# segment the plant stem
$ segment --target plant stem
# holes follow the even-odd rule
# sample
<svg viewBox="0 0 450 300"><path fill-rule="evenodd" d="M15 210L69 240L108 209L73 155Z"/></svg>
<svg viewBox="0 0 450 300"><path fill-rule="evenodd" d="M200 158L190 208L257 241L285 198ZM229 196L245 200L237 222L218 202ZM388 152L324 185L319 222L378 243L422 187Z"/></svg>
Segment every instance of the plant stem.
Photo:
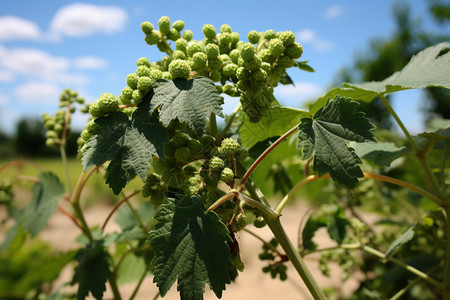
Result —
<svg viewBox="0 0 450 300"><path fill-rule="evenodd" d="M246 228L242 229L242 230L248 233L260 241L267 247L273 251L273 252L278 254L280 256L282 255L278 250L276 247L271 244L267 242L261 237L255 233L251 231Z"/></svg>
<svg viewBox="0 0 450 300"><path fill-rule="evenodd" d="M121 300L121 296L119 291L116 279L116 274L114 273L112 273L108 280L112 291L114 296L114 300Z"/></svg>
<svg viewBox="0 0 450 300"><path fill-rule="evenodd" d="M139 292L140 287L142 284L146 276L149 269L150 265L148 264L144 272L138 282L138 283L129 299L129 300L133 300L137 294L138 290Z"/></svg>
<svg viewBox="0 0 450 300"><path fill-rule="evenodd" d="M135 191L135 192L126 197L115 205L108 215L106 219L101 228L103 230L104 230L107 224L112 216L117 210L120 206L126 202L128 202L129 199L139 193L139 191Z"/></svg>
<svg viewBox="0 0 450 300"><path fill-rule="evenodd" d="M207 211L213 211L222 204L228 200L233 198L240 194L239 193L239 192L235 190L233 190L231 191L220 198L207 209Z"/></svg>
<svg viewBox="0 0 450 300"><path fill-rule="evenodd" d="M214 113L211 113L209 119L209 129L210 133L212 136L217 137L218 135L218 129L217 125L216 116Z"/></svg>
<svg viewBox="0 0 450 300"><path fill-rule="evenodd" d="M220 134L219 133L219 137L223 138L227 133L233 122L237 114L241 108L242 106L240 102L235 108L228 120L224 128Z"/></svg>
<svg viewBox="0 0 450 300"><path fill-rule="evenodd" d="M69 124L70 120L70 106L69 104L66 108L64 127L62 133L60 148L61 158L63 163L63 167L64 167L67 184L67 193L71 198L71 194L72 190L71 187L70 174L67 160L66 149L65 149L67 138L67 128Z"/></svg>
<svg viewBox="0 0 450 300"><path fill-rule="evenodd" d="M422 280L422 278L418 277L417 278L413 280L406 286L399 291L393 296L388 300L395 300L400 299L400 297L404 295L407 291L417 284L418 282Z"/></svg>
<svg viewBox="0 0 450 300"><path fill-rule="evenodd" d="M447 203L448 204L444 206L444 208L446 215L446 238L447 242L446 249L446 260L444 272L444 281L443 285L444 289L443 293L444 295L444 300L450 300L450 205Z"/></svg>
<svg viewBox="0 0 450 300"><path fill-rule="evenodd" d="M274 149L289 136L298 130L298 124L295 126L278 139L263 152L255 161L250 167L244 175L239 185L241 187L243 187L248 178L254 170L270 152Z"/></svg>

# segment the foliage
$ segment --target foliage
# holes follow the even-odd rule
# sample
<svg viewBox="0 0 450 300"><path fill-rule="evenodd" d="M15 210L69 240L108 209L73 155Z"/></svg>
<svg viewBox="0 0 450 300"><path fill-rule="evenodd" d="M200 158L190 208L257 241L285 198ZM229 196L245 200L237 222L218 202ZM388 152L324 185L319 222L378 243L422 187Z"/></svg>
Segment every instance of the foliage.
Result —
<svg viewBox="0 0 450 300"><path fill-rule="evenodd" d="M306 111L279 105L273 95L273 89L279 84L293 83L286 71L292 67L305 71L313 71L306 62L298 61L304 51L292 32L251 31L246 42L225 23L218 33L210 23L203 27L204 39L197 42L181 20L173 23L165 16L158 21L158 29L147 21L142 24L146 43L157 46L164 55L159 62L151 62L146 58L138 58L136 72L126 75L126 85L118 97L106 92L95 102L80 109L92 116L78 140L83 172L72 188L65 150L73 107L84 102L75 91L64 90L60 99L61 109L54 116L44 115L48 146L59 147L66 177L65 187L52 172L41 172L38 178L14 176L11 180L31 180L34 184L31 199L22 210L18 208L10 179L0 183L2 201L14 222L0 248L7 256L17 240L28 234L36 237L58 207L83 233L77 240L82 246L56 264L58 271L69 259L75 261L75 271L71 284L77 286L76 299L84 299L90 295L101 300L109 284L114 299L122 299L119 284L138 281L131 299L136 296L144 279L151 273L161 296L165 296L176 280L181 299L202 299L207 284L219 299L224 290L244 269L236 233L245 229L264 243L259 259L268 262L262 271L274 278L287 279L287 267L291 263L315 299L325 299L325 294L308 269L302 257L320 252L320 270L328 276L330 261L336 261L344 271L344 281L356 271L363 275L353 296L361 298L413 297L419 292L424 298L443 297L450 300L449 226L450 202L448 194L448 120L433 123L429 131L413 138L386 99L386 94L406 89L432 87L450 88L448 43L438 44L418 53L406 67L384 80L335 88L319 99ZM327 188L333 199L303 217L300 244L294 247L280 221L283 210L299 189L314 181L332 178ZM120 199L106 215L104 223L93 226L87 223L81 203L81 196L87 182L97 170L104 175L104 181ZM353 99L369 101L379 97L407 138L396 144L399 137L377 131ZM216 116L222 116L222 94L240 98L240 102L219 131ZM270 206L264 195L268 175L285 195L276 208ZM324 249L313 240L319 228L325 228L334 246ZM367 223L357 211L361 205L381 214L377 224ZM267 242L248 229L251 223L257 227L268 226L275 238ZM105 227L116 212L120 232L106 233ZM39 291L43 282L37 281L32 288ZM139 177L137 187L129 184L134 177ZM131 201L139 193L145 201ZM0 171L24 161L4 165ZM64 296L60 289L53 296ZM70 204L69 212L61 203ZM44 281L55 279L53 274Z"/></svg>

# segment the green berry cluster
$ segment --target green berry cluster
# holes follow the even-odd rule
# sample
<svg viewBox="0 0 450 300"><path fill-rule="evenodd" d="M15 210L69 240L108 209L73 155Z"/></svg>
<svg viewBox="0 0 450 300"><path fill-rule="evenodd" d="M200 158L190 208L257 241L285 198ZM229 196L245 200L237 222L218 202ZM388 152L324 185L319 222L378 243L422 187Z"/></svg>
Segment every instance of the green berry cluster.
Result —
<svg viewBox="0 0 450 300"><path fill-rule="evenodd" d="M173 161L179 165L184 165L190 162L198 159L202 157L202 146L199 140L191 138L187 133L183 132L177 132L164 146L164 155L166 160Z"/></svg>
<svg viewBox="0 0 450 300"><path fill-rule="evenodd" d="M13 198L13 187L11 182L9 181L4 181L0 183L0 204L4 204L8 205L12 202Z"/></svg>
<svg viewBox="0 0 450 300"><path fill-rule="evenodd" d="M64 143L63 139L68 136L70 132L71 116L75 111L76 109L74 105L77 103L80 104L84 104L84 98L78 96L78 93L69 89L65 89L61 94L59 100L59 108L53 116L45 112L42 116L44 125L47 130L46 135L46 145L49 147L54 147L62 145Z"/></svg>
<svg viewBox="0 0 450 300"><path fill-rule="evenodd" d="M281 281L285 281L287 278L287 267L284 263L287 259L280 257L281 256L272 249L277 247L279 243L274 237L269 243L271 245L263 244L263 252L259 256L259 260L266 260L272 262L266 266L261 269L265 273L270 273L271 277L275 279L278 275ZM276 258L279 258L279 261L275 261Z"/></svg>
<svg viewBox="0 0 450 300"><path fill-rule="evenodd" d="M150 197L150 199L153 205L158 206L163 203L167 187L161 175L160 175L156 173L149 173L141 190L142 196L145 197Z"/></svg>

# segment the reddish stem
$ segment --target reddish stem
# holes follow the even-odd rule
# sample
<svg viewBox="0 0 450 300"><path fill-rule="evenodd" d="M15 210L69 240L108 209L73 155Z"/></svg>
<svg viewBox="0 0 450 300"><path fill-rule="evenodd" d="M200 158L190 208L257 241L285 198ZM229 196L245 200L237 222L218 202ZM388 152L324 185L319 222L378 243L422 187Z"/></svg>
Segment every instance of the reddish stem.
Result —
<svg viewBox="0 0 450 300"><path fill-rule="evenodd" d="M107 224L111 218L113 214L117 211L119 207L125 203L131 198L139 193L141 191L135 191L135 192L131 194L116 204L111 211L107 217L101 229L104 230Z"/></svg>
<svg viewBox="0 0 450 300"><path fill-rule="evenodd" d="M74 224L84 232L84 231L81 225L77 219L71 214L61 206L59 204L58 206L58 210L68 217Z"/></svg>

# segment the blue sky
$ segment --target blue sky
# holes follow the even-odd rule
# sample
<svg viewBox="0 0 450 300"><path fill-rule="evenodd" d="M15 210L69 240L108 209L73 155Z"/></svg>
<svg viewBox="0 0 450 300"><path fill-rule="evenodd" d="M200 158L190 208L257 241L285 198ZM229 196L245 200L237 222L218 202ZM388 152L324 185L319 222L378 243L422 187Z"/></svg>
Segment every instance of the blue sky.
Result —
<svg viewBox="0 0 450 300"><path fill-rule="evenodd" d="M125 85L125 78L128 73L135 72L137 59L144 56L155 62L162 57L157 48L146 44L139 25L144 21L151 21L154 25L161 16L166 15L173 21L180 19L186 22L185 28L194 31L194 39L202 39L201 27L207 22L219 29L222 24L227 23L246 41L246 35L251 30L264 31L268 29L293 31L305 50L301 60L307 60L317 72L309 73L293 69L289 73L297 86L277 87L275 94L278 100L285 105L301 107L305 101L312 100L327 90L340 68L351 64L355 53L367 51L369 39L389 37L395 27L392 15L393 1L384 0L372 1L334 1L326 0L282 1L242 1L228 0L226 4L210 1L99 1L77 2L61 0L41 1L3 1L0 11L0 129L12 133L17 120L24 116L39 116L44 112L53 113L57 108L59 94L66 87L76 90L91 103L103 92L110 92L118 96ZM394 104L401 116L414 133L421 129L421 119L417 113L420 100L420 93L408 91L396 98ZM411 6L413 15L421 18L425 27L433 26L426 12L426 0L404 1ZM85 120L80 114L74 117L75 127L80 128ZM225 110L230 112L236 104L236 100L227 100Z"/></svg>

